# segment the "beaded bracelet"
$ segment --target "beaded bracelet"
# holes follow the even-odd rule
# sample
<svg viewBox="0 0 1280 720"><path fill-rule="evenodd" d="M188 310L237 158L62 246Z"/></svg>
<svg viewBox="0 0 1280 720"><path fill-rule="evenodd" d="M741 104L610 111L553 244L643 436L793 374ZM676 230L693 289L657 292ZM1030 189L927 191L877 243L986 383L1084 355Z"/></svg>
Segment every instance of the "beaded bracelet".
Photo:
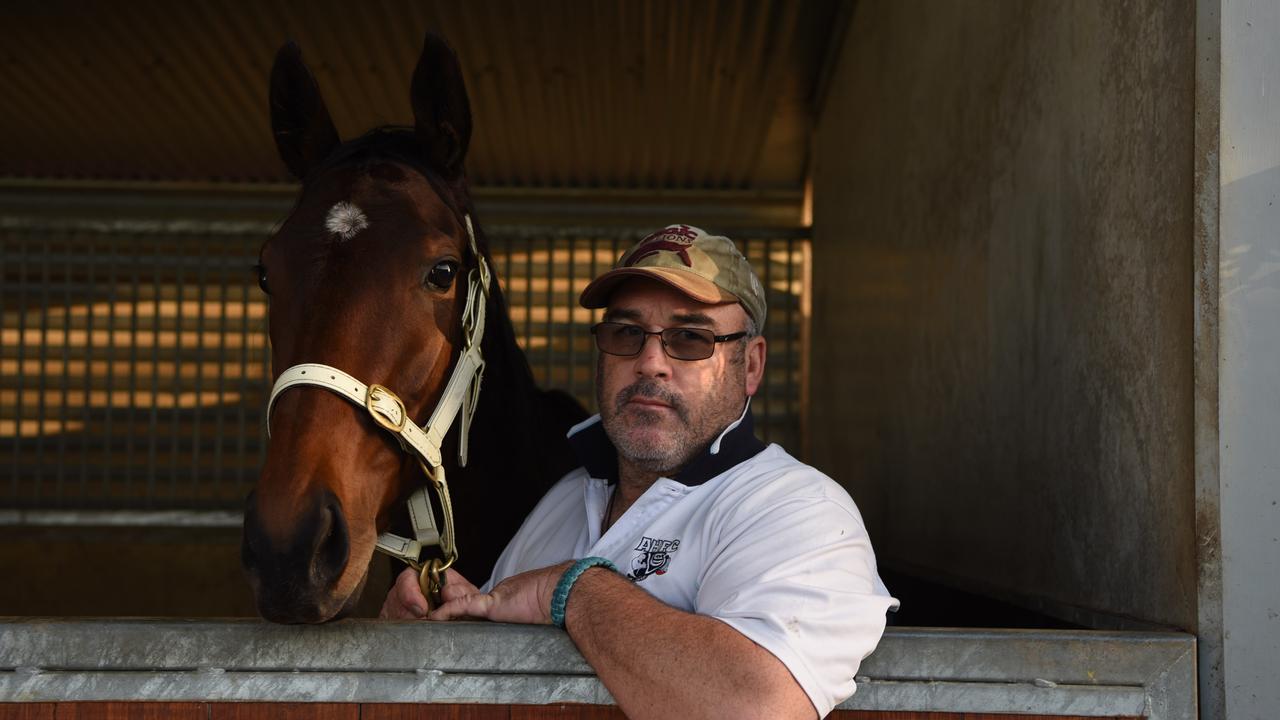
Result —
<svg viewBox="0 0 1280 720"><path fill-rule="evenodd" d="M551 619L553 624L561 628L565 628L565 615L569 594L573 586L585 571L593 567L603 567L617 573L617 567L608 559L596 556L579 559L563 573L553 593L550 608Z"/></svg>

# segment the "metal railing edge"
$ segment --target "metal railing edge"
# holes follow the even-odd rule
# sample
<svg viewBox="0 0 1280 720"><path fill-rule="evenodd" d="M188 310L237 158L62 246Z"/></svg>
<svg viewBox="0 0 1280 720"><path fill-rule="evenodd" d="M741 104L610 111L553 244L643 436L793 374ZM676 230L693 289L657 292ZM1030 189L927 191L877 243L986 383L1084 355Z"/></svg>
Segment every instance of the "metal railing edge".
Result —
<svg viewBox="0 0 1280 720"><path fill-rule="evenodd" d="M354 619L319 627L273 625L249 619L224 620L0 618L0 702L22 701L223 699L281 701L295 698L357 702L597 702L590 669L567 636L555 628L474 623L393 623ZM1142 715L1157 720L1192 720L1195 716L1195 637L1182 633L891 628L857 677L859 691L840 708L914 711L1013 712L1089 716Z"/></svg>

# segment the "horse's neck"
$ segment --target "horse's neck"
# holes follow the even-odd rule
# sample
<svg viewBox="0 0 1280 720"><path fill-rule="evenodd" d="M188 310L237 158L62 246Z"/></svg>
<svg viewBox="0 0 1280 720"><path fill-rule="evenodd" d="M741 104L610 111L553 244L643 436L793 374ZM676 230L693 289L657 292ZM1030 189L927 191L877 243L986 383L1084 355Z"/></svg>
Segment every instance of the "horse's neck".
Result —
<svg viewBox="0 0 1280 720"><path fill-rule="evenodd" d="M462 553L457 569L479 584L488 576L500 552L547 490L561 477L578 465L565 438L565 432L583 412L564 394L542 392L531 384L524 388L486 383L481 395L489 394L478 410L470 433L468 466L448 471L457 515L458 541ZM568 417L564 411L567 402L570 409Z"/></svg>
<svg viewBox="0 0 1280 720"><path fill-rule="evenodd" d="M567 430L586 416L585 411L569 396L559 391L543 391L531 383L505 383L499 387L484 387L482 394L488 393L477 413L469 440L470 450L469 470L481 472L516 468L527 480L535 480L544 487L578 464L572 453L566 438Z"/></svg>
<svg viewBox="0 0 1280 720"><path fill-rule="evenodd" d="M538 484L545 487L578 464L569 447L565 434L570 427L586 417L586 413L576 401L561 391L542 391L535 383L526 355L517 343L501 290L497 289L488 306L491 325L486 331L485 351L487 371L482 387L480 401L470 439L471 454L477 462L502 470L515 467L525 474L533 473Z"/></svg>
<svg viewBox="0 0 1280 720"><path fill-rule="evenodd" d="M526 357L517 343L496 278L487 311L488 318L483 348L486 364L479 403L469 435L467 467L457 467L457 432L451 432L445 454L449 478L457 509L459 545L464 548L458 567L467 577L485 578L503 547L551 485L578 465L565 436L568 429L587 415L573 399L559 391L544 392L536 386Z"/></svg>

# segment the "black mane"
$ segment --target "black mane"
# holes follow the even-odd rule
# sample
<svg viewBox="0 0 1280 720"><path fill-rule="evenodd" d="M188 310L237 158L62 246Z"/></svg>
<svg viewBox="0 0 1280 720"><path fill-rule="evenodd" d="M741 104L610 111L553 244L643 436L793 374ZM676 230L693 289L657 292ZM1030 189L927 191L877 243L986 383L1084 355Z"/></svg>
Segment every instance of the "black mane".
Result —
<svg viewBox="0 0 1280 720"><path fill-rule="evenodd" d="M436 193L452 211L461 228L464 214L470 213L475 221L467 180L464 175L449 183L432 166L429 160L423 153L421 144L412 127L388 125L372 129L358 137L340 144L313 170L304 182L304 187L309 180L335 168L351 166L360 169L386 162L395 162L413 168L426 179Z"/></svg>

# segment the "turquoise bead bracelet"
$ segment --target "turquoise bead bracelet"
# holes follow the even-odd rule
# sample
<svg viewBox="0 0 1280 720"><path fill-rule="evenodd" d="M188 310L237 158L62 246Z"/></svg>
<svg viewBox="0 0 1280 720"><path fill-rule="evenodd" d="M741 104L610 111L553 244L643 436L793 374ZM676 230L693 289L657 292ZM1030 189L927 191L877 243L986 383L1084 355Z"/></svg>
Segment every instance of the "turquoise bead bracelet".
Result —
<svg viewBox="0 0 1280 720"><path fill-rule="evenodd" d="M557 627L564 628L567 603L570 592L573 586L585 571L594 567L603 567L617 573L617 567L608 559L596 556L582 558L578 560L564 572L553 593L550 608L551 620Z"/></svg>

